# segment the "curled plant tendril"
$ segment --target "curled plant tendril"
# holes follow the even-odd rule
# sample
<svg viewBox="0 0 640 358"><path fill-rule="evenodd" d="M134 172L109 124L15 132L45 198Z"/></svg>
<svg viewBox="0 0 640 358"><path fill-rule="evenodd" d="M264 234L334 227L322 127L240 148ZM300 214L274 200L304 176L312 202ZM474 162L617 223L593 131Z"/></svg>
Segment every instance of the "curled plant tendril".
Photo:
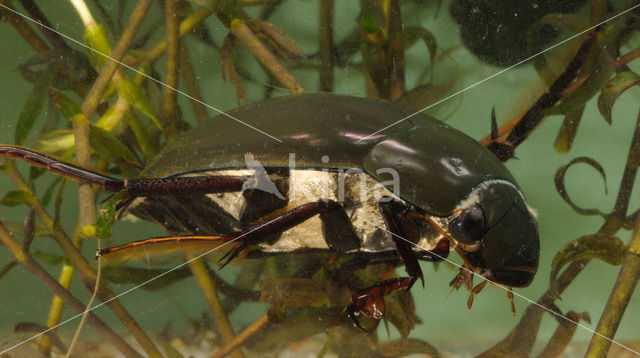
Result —
<svg viewBox="0 0 640 358"><path fill-rule="evenodd" d="M565 183L565 176L568 169L575 164L582 163L586 164L597 170L603 178L604 182L605 194L607 194L606 174L602 166L595 159L588 157L579 157L572 160L566 165L559 168L556 173L554 180L557 191L564 201L575 211L579 214L587 216L588 215L598 215L604 218L608 215L596 209L588 209L582 208L575 204L569 196L566 190Z"/></svg>

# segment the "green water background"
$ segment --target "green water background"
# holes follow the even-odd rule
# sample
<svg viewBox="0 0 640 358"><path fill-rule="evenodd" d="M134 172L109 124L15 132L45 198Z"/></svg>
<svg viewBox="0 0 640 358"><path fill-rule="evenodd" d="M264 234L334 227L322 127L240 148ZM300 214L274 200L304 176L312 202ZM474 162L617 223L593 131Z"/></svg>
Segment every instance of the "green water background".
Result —
<svg viewBox="0 0 640 358"><path fill-rule="evenodd" d="M556 169L578 156L590 156L601 163L606 173L609 192L605 194L602 178L592 169L578 165L570 170L566 180L569 193L580 206L610 211L614 203L638 111L639 88L631 88L616 104L613 111L613 125L608 125L598 112L594 100L588 104L572 152L560 155L552 147L560 126L562 117L549 117L517 151L517 159L507 163L523 189L531 206L538 209L542 249L540 269L533 284L515 293L536 301L547 287L551 261L558 249L577 237L595 232L603 222L598 218L578 215L563 202L554 187L553 180ZM419 317L424 321L411 334L441 347L471 340L480 342L478 353L506 335L513 327L529 302L516 296L517 317L512 317L505 292L499 288L488 287L475 300L473 310L466 309L467 294L462 291L447 296L449 282L456 272L450 265L441 265L437 273L429 263L424 265L426 288L416 286L413 290ZM437 118L447 118L448 123L479 139L488 133L491 109L495 107L499 119L509 118L510 111L535 80L536 75L531 65L525 63L426 111ZM121 298L126 306L145 328L158 332L170 321L178 334L184 328L184 315L197 317L207 309L194 279L187 279L160 292L134 291ZM12 143L13 131L22 106L31 88L20 76L17 67L33 56L34 52L5 21L0 27L0 143ZM0 330L8 333L17 321L45 321L51 297L50 292L22 268L16 268L0 282ZM592 324L582 323L590 329L594 329L620 268L595 260L568 289L557 303L562 310L587 311L592 318ZM193 64L200 76L199 85L206 102L223 111L236 107L232 85L223 83L219 71L219 54L189 38ZM317 22L318 3L313 1L287 1L270 19L302 45L306 53L315 53L317 47ZM456 77L455 91L484 79L500 70L480 62L462 47L451 54L452 60L436 67L435 83ZM418 22L435 33L441 49L460 43L456 27L448 15L445 2L436 18L432 6L410 12L407 21ZM41 5L58 30L77 40L81 40L81 24L67 2L57 2L54 6ZM355 67L335 71L335 92L361 96L365 95L362 74ZM615 338L621 340L639 340L640 295L635 293ZM358 3L336 1L335 37L338 42L353 26L359 12ZM113 234L130 241L164 233L149 223L118 223ZM407 85L411 87L428 57L424 45L414 45L407 53ZM238 310L230 317L237 329L250 322L263 312L265 305L252 304ZM75 222L74 206L76 191L74 184L67 186L63 216L70 221L62 223L69 233ZM310 93L317 90L317 73L307 70L293 70ZM266 78L247 53L244 47L238 46L237 51L258 82ZM556 326L556 320L545 314L540 335L543 340L551 335ZM227 30L214 19L209 19L210 30L218 44ZM17 220L24 212L0 206L0 218ZM191 108L185 98L179 96L185 119L192 120ZM592 332L578 327L575 340L588 342ZM89 293L75 280L73 290L85 302ZM0 176L0 195L14 187L4 176ZM258 98L262 88L258 85L248 85L249 98ZM95 312L109 321L113 320L112 314L102 306ZM92 256L95 242L88 242L83 249L88 258ZM631 210L636 210L640 204L638 192L633 195ZM10 256L0 247L0 264L4 264ZM640 43L636 38L625 50L636 48ZM159 18L159 11L155 6L150 17ZM47 266L55 277L58 273L58 267ZM65 329L75 328L76 320L65 325ZM629 232L620 237L627 242ZM116 286L117 292L129 288ZM631 62L630 67L637 69L638 64ZM294 23L292 18L307 25ZM66 309L66 317L73 315ZM286 93L276 90L278 96Z"/></svg>

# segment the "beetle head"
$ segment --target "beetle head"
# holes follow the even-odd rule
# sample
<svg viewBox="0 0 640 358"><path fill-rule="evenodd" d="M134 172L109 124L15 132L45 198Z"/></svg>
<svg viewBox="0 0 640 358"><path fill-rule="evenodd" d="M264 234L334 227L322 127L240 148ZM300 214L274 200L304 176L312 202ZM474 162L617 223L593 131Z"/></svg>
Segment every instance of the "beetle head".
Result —
<svg viewBox="0 0 640 358"><path fill-rule="evenodd" d="M522 287L529 285L533 279L538 266L539 252L539 236L535 214L528 206L520 190L513 183L503 180L490 180L484 182L475 189L467 200L460 205L460 214L450 221L449 228L452 237L457 241L469 263L475 268L480 269L489 280L509 286Z"/></svg>

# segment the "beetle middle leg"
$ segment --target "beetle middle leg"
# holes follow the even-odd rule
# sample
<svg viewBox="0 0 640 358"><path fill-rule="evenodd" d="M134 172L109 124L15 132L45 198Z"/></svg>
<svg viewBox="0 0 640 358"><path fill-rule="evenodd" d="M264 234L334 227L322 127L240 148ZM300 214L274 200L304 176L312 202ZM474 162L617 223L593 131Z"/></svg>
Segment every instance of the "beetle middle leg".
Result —
<svg viewBox="0 0 640 358"><path fill-rule="evenodd" d="M380 210L386 226L396 247L398 253L404 262L406 271L409 277L394 278L380 282L357 292L353 296L347 310L349 316L357 327L369 332L375 329L384 315L385 308L384 297L397 290L404 289L410 289L418 278L424 283L423 274L418 261L418 257L413 248L414 242L418 242L420 237L420 230L410 216L410 211L404 204L389 197L382 197L379 203ZM434 249L429 251L425 250L419 254L421 259L434 262L443 260L448 256L450 249L448 240L440 240ZM374 326L368 329L362 326L358 318L360 314L375 320Z"/></svg>
<svg viewBox="0 0 640 358"><path fill-rule="evenodd" d="M330 250L343 252L356 249L360 246L360 241L343 207L337 202L330 200L319 200L312 203L304 204L289 210L284 208L280 214L267 216L257 220L257 223L235 234L241 240L238 245L223 257L223 266L254 244L261 242L266 238L275 234L279 234L298 225L314 216L319 214L322 224L323 236Z"/></svg>

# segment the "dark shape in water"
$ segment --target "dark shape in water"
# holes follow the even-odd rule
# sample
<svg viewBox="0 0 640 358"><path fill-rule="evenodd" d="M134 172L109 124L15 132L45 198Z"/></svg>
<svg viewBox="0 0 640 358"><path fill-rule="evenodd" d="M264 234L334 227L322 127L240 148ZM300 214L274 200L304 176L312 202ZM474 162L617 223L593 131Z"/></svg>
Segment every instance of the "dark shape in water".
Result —
<svg viewBox="0 0 640 358"><path fill-rule="evenodd" d="M450 13L458 24L464 44L478 57L489 64L506 67L515 64L531 55L528 48L527 33L531 27L544 16L551 13L569 13L574 11L586 1L582 0L546 0L524 1L500 0L453 0L450 6ZM537 36L541 44L547 44L558 34L550 25L541 27Z"/></svg>

